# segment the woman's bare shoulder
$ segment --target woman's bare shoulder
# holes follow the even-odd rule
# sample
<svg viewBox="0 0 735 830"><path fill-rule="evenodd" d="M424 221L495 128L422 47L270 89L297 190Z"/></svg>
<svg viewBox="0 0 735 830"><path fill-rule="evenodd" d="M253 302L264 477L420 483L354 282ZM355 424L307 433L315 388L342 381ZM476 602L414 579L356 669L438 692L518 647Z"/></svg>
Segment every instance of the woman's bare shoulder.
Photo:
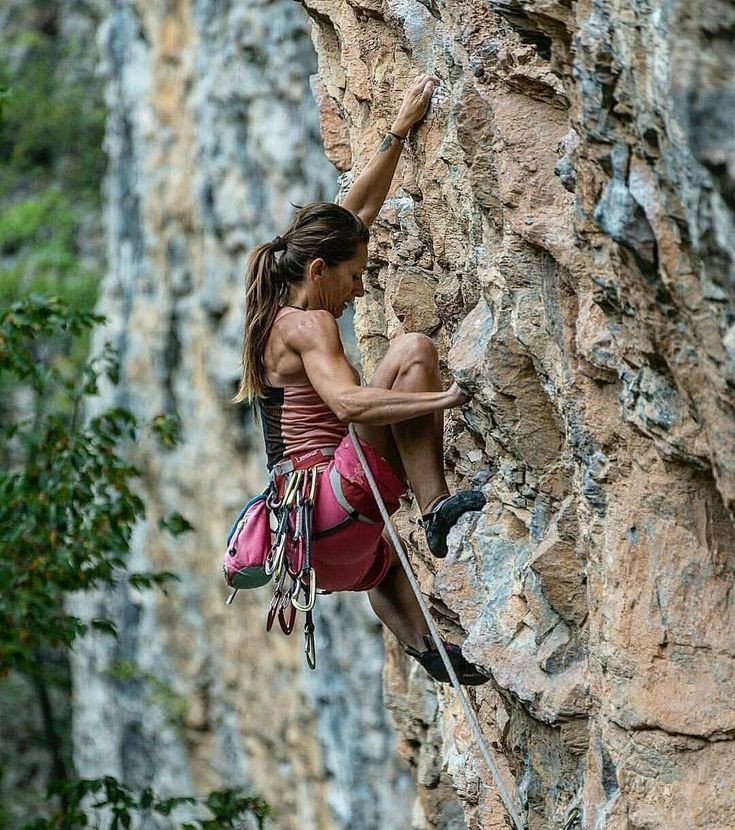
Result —
<svg viewBox="0 0 735 830"><path fill-rule="evenodd" d="M287 324L283 329L287 345L299 354L307 349L322 348L329 350L337 348L341 349L341 338L336 319L330 312L323 310L309 310L294 314L290 314L282 320Z"/></svg>
<svg viewBox="0 0 735 830"><path fill-rule="evenodd" d="M272 326L266 345L264 356L264 364L272 386L303 385L309 382L302 360L302 354L306 352L323 351L325 355L337 353L344 354L341 338L336 319L330 312L323 310L306 310L296 309L279 317Z"/></svg>

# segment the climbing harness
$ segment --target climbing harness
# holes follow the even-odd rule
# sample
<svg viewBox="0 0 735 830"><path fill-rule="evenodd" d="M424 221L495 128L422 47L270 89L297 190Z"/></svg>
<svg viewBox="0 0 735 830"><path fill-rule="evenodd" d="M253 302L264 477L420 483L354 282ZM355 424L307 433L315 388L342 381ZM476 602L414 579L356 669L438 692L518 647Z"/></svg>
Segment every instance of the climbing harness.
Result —
<svg viewBox="0 0 735 830"><path fill-rule="evenodd" d="M354 426L349 424L349 434L386 528L408 578L428 627L453 685L459 696L465 716L469 724L486 763L490 771L505 807L517 830L525 830L525 826L503 782L474 712L470 706L447 654L444 644L427 606L400 539L393 525L355 431Z"/></svg>

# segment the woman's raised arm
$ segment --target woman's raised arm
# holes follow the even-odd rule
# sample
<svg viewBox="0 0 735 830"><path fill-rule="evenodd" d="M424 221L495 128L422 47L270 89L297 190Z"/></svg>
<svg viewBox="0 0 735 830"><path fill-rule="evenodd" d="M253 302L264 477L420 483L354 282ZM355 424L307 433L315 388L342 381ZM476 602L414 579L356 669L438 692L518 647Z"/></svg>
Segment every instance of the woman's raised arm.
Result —
<svg viewBox="0 0 735 830"><path fill-rule="evenodd" d="M372 224L381 209L391 184L403 144L404 140L413 126L424 117L435 89L439 84L439 79L429 74L420 74L414 81L406 92L398 113L377 152L352 185L341 205L356 214L368 225Z"/></svg>

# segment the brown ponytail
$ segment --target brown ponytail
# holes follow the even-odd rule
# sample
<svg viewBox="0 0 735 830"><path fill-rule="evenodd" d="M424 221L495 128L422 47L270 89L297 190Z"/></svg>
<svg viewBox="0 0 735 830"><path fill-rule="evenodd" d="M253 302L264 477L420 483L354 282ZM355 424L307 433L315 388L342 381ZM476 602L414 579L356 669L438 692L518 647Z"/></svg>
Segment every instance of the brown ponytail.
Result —
<svg viewBox="0 0 735 830"><path fill-rule="evenodd" d="M264 397L268 381L263 359L269 333L279 309L285 303L291 285L303 281L310 260L321 258L330 267L355 257L359 243L367 243L369 239L369 227L356 215L334 203L323 202L298 207L291 223L286 232L272 242L263 243L254 248L249 257L247 267L246 309L242 359L243 375L237 394L231 399L233 403Z"/></svg>

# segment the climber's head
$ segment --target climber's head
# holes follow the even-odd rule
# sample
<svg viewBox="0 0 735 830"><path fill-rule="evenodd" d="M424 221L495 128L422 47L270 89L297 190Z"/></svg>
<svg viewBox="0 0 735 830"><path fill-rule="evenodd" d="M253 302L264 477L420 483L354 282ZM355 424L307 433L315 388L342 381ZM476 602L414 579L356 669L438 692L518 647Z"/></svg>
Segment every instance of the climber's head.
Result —
<svg viewBox="0 0 735 830"><path fill-rule="evenodd" d="M281 306L287 304L289 295L296 291L303 296L309 295L309 308L323 308L338 317L344 309L346 302L363 293L361 276L367 262L368 226L352 212L334 203L322 202L298 207L289 226L282 235L258 246L250 253L247 269L246 316L242 359L243 379L233 402L264 396L267 379L262 358L270 329Z"/></svg>
<svg viewBox="0 0 735 830"><path fill-rule="evenodd" d="M298 305L306 305L308 300L309 308L319 308L330 311L336 318L344 311L345 302L362 293L361 276L367 262L368 227L361 219L350 211L333 203L324 202L311 204L297 210L290 225L282 237L276 237L267 247L265 259L280 292L274 305L282 305L289 301L293 302L295 294L300 297ZM249 278L258 278L252 269ZM249 286L248 301L253 296Z"/></svg>

